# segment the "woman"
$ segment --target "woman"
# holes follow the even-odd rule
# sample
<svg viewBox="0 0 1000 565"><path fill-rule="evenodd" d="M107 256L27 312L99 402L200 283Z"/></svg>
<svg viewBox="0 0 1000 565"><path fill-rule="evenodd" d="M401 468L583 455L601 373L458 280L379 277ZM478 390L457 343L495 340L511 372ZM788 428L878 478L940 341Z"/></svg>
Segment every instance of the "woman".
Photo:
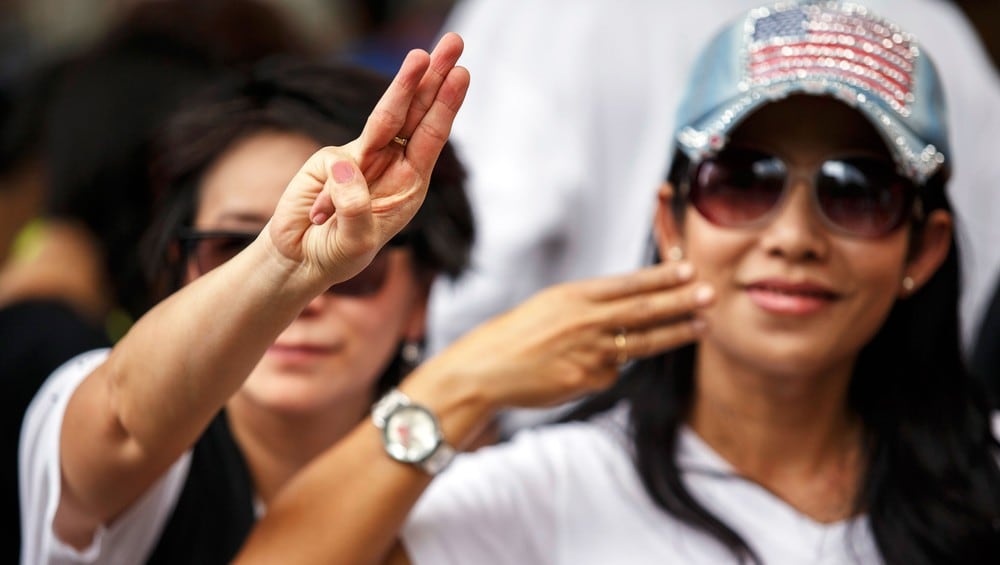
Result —
<svg viewBox="0 0 1000 565"><path fill-rule="evenodd" d="M27 415L20 458L24 532L23 563L72 562L131 563L225 563L234 555L253 522L288 478L362 419L383 389L395 384L417 359L430 281L439 273L456 275L464 268L472 235L472 220L463 190L463 170L444 140L469 83L466 71L455 65L463 47L460 38L449 34L431 55L418 50L410 54L393 82L355 68L273 59L254 67L248 77L235 77L194 101L172 122L159 169L167 196L153 243L167 261L156 269L163 290L173 291L113 349L86 353L52 376Z"/></svg>
<svg viewBox="0 0 1000 565"><path fill-rule="evenodd" d="M703 51L680 112L677 151L655 213L655 245L668 264L693 264L698 280L713 291L695 308L691 286L646 302L647 308L670 301L697 320L694 344L637 361L611 391L580 409L592 418L522 433L509 443L462 455L438 478L406 460L436 444L460 447L501 407L556 403L608 383L611 376L581 371L592 351L572 341L594 328L545 314L539 300L562 301L592 295L599 281L563 286L479 328L417 369L373 410L373 422L363 423L289 483L251 535L237 562L435 563L854 563L1000 563L1000 469L988 409L960 360L956 311L958 269L946 185L950 157L936 72L912 36L860 6L835 2L785 2L751 11L720 33ZM635 317L604 337L605 347L618 346L622 360L661 351L648 334L651 328L680 331L669 316Z"/></svg>

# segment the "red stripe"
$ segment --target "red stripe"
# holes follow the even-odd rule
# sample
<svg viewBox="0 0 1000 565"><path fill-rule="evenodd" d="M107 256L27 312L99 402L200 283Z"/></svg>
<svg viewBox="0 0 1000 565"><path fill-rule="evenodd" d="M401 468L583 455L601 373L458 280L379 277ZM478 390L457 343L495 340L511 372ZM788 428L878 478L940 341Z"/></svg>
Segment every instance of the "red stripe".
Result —
<svg viewBox="0 0 1000 565"><path fill-rule="evenodd" d="M863 60L851 59L836 55L809 55L803 54L792 58L799 59L808 59L829 58L838 62L845 61L852 65L859 65L882 77L886 80L894 85L905 93L909 92L911 82L907 73L900 73L908 79L903 83L886 74L878 69L867 64ZM750 67L751 73L759 72L754 69L773 60L783 60L791 58L780 54L780 51L774 52L781 47L769 47L755 52L752 56ZM880 57L870 54L865 54L882 61ZM791 44L787 47L794 47L801 44Z"/></svg>
<svg viewBox="0 0 1000 565"><path fill-rule="evenodd" d="M863 48L848 46L836 43L821 43L806 40L782 45L771 45L752 49L751 53L756 57L758 54L766 56L772 56L776 52L780 55L781 49L785 47L804 47L811 46L836 48L849 50L856 54L863 56L870 56L886 66L891 67L907 78L908 83L912 69L903 68L875 52L868 52L863 50ZM877 48L883 51L888 51L882 45L875 44ZM854 61L864 64L863 60L845 59L849 61ZM899 58L905 60L905 58L894 52L890 51Z"/></svg>
<svg viewBox="0 0 1000 565"><path fill-rule="evenodd" d="M890 99L895 100L901 105L905 102L897 99L894 92L890 91L880 84L864 76L834 68L819 66L814 66L810 67L797 67L793 69L776 69L772 71L755 75L755 80L764 80L783 79L788 75L792 78L797 78L796 73L800 71L822 75L837 75L855 79L864 82L871 89Z"/></svg>

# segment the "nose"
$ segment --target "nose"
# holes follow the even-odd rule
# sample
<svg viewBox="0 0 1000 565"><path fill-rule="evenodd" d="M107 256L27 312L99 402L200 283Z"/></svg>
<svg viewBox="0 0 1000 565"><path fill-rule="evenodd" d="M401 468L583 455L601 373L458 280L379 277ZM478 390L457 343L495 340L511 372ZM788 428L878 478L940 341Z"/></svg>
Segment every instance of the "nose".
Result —
<svg viewBox="0 0 1000 565"><path fill-rule="evenodd" d="M331 297L329 293L325 292L313 298L300 313L298 317L303 318L312 317L319 314L327 304Z"/></svg>
<svg viewBox="0 0 1000 565"><path fill-rule="evenodd" d="M764 229L761 235L761 244L769 255L793 261L813 261L825 258L829 251L829 243L828 234L817 211L813 205L811 180L807 178L791 178L789 182L788 192L779 210Z"/></svg>

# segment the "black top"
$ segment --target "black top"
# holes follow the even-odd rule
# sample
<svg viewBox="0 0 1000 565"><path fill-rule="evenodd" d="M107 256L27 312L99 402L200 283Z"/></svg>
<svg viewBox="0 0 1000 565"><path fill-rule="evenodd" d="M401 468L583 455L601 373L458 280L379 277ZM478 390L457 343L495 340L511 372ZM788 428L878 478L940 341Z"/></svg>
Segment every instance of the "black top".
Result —
<svg viewBox="0 0 1000 565"><path fill-rule="evenodd" d="M8 526L0 529L0 555L6 554L11 557L0 562L17 563L20 552L20 526L17 471L19 434L24 414L34 395L49 375L64 362L85 351L111 345L103 330L89 323L66 304L51 300L30 300L9 305L0 309L0 435L0 452L6 463L0 464L0 512L8 517L4 521Z"/></svg>
<svg viewBox="0 0 1000 565"><path fill-rule="evenodd" d="M224 411L216 417L196 444L193 452L190 470L179 500L166 525L162 535L147 563L151 565L222 565L230 562L244 542L256 520L253 507L253 484L244 458L232 435Z"/></svg>

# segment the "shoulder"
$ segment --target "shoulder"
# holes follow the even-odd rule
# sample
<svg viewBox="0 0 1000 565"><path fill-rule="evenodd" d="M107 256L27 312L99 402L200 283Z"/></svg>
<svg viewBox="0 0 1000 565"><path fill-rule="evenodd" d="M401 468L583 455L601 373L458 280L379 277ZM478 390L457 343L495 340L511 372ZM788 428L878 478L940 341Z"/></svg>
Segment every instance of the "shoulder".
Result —
<svg viewBox="0 0 1000 565"><path fill-rule="evenodd" d="M22 430L18 460L22 509L22 563L73 562L129 563L141 561L157 538L186 478L191 457L186 454L132 507L115 520L112 525L98 529L89 547L79 551L61 542L51 528L61 493L61 478L59 446L63 415L70 397L82 381L107 358L110 349L98 349L81 354L69 360L52 374L38 392L27 411Z"/></svg>
<svg viewBox="0 0 1000 565"><path fill-rule="evenodd" d="M61 422L61 415L71 395L82 381L102 363L106 360L110 352L110 348L99 348L76 355L58 367L45 381L30 404L26 413L24 426L27 433L45 419L58 415Z"/></svg>

